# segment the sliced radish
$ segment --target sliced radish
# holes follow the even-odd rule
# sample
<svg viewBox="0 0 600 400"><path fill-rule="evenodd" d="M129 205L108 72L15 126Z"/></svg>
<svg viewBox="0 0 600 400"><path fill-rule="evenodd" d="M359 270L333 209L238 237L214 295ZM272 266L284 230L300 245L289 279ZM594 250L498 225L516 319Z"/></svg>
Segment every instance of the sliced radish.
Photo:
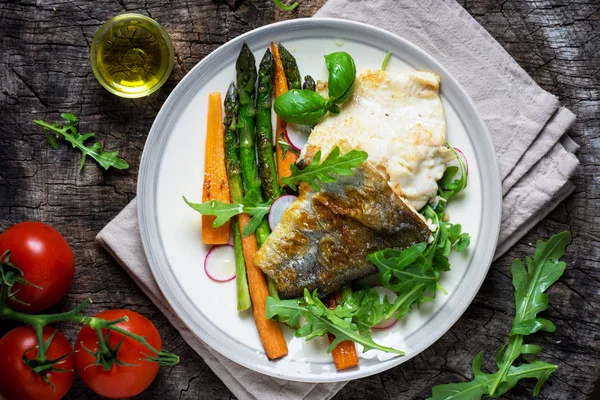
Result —
<svg viewBox="0 0 600 400"><path fill-rule="evenodd" d="M397 297L398 297L396 293L389 289L382 286L375 286L372 288L379 293L381 302L383 302L383 300L386 296L389 303L393 304ZM390 317L389 319L383 320L377 324L373 326L373 329L380 330L388 329L394 326L398 321L398 319L394 317Z"/></svg>
<svg viewBox="0 0 600 400"><path fill-rule="evenodd" d="M308 136L310 135L312 128L311 126L288 123L287 128L284 132L285 138L294 150L299 151L305 146L308 140Z"/></svg>
<svg viewBox="0 0 600 400"><path fill-rule="evenodd" d="M468 169L469 171L468 162L466 157L464 154L459 148L455 147L454 148L454 149L459 155L462 159L466 167L466 174L468 177Z"/></svg>
<svg viewBox="0 0 600 400"><path fill-rule="evenodd" d="M213 247L206 255L204 263L204 268L207 275L210 279L216 282L227 282L232 280L236 277L235 268L235 254L233 246L228 244Z"/></svg>
<svg viewBox="0 0 600 400"><path fill-rule="evenodd" d="M284 212L298 197L294 195L284 195L275 200L271 206L269 210L268 217L268 221L270 229L274 230L275 226L278 224Z"/></svg>

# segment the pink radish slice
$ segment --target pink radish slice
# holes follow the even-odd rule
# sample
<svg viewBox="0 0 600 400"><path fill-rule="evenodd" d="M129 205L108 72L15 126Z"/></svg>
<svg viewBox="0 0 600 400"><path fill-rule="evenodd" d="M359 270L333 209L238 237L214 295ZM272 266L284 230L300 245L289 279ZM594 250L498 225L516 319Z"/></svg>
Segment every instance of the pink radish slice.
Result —
<svg viewBox="0 0 600 400"><path fill-rule="evenodd" d="M235 268L235 256L234 247L229 244L214 246L207 254L204 263L204 268L207 275L210 279L216 282L227 282L232 280L236 277Z"/></svg>
<svg viewBox="0 0 600 400"><path fill-rule="evenodd" d="M289 123L286 130L284 132L285 138L294 150L299 151L306 145L309 136L311 131L311 127L309 126Z"/></svg>
<svg viewBox="0 0 600 400"><path fill-rule="evenodd" d="M269 228L273 231L275 227L279 222L284 212L298 197L294 195L284 195L275 200L271 206L269 210L268 217Z"/></svg>
<svg viewBox="0 0 600 400"><path fill-rule="evenodd" d="M379 285L372 288L380 294L381 303L386 296L389 303L393 304L397 297L398 297L396 293L389 289ZM373 326L373 329L380 330L388 329L394 326L398 321L395 317L391 317L391 318L384 320Z"/></svg>
<svg viewBox="0 0 600 400"><path fill-rule="evenodd" d="M466 174L468 177L468 169L469 171L468 162L466 157L464 154L459 148L455 147L454 148L454 149L459 155L462 159L466 167Z"/></svg>
<svg viewBox="0 0 600 400"><path fill-rule="evenodd" d="M291 141L289 136L288 133L288 129L284 130L284 138L290 145L292 149L298 152L302 151L301 150L301 148L300 148L294 144L295 143Z"/></svg>

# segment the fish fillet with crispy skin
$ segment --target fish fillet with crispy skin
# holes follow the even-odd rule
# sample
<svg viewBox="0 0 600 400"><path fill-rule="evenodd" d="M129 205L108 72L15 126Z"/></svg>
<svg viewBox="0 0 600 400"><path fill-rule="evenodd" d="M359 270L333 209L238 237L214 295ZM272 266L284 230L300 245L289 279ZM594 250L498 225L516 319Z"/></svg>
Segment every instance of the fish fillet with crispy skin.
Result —
<svg viewBox="0 0 600 400"><path fill-rule="evenodd" d="M365 258L368 254L386 248L404 249L415 243L427 241L430 234L428 226L391 188L384 177L366 161L355 169L353 176L337 176L337 183L322 183L320 191L316 192L305 181L300 185L298 198L284 213L279 223L255 256L254 263L275 281L278 292L283 299L301 296L305 287L311 291L318 289L319 296L325 296L341 288L346 284L377 272L376 267Z"/></svg>

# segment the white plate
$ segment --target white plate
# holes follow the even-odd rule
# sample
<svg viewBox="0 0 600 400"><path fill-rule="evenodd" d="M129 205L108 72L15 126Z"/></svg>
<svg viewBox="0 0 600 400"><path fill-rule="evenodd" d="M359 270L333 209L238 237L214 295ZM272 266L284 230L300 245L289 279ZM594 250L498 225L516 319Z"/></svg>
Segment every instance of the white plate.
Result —
<svg viewBox="0 0 600 400"><path fill-rule="evenodd" d="M417 355L442 336L462 314L475 296L488 270L495 248L499 230L501 209L500 180L492 143L484 123L467 94L445 68L419 48L399 37L381 29L351 21L328 19L301 19L278 23L254 30L223 45L195 66L176 87L161 109L151 129L141 161L138 185L138 215L145 251L155 279L169 303L190 329L207 344L235 362L262 373L296 381L329 382L360 378L386 370ZM435 301L421 306L393 328L372 334L376 342L406 351L405 357L392 357L388 354L372 351L361 355L358 369L337 373L330 356L326 352L326 339L308 342L294 337L292 330L284 330L289 343L289 355L277 361L269 361L263 351L251 314L241 315L236 311L235 282L215 283L208 279L203 270L203 261L209 247L201 243L201 217L182 202L182 195L195 202L201 202L203 175L207 98L209 92L218 91L224 94L235 75L234 65L243 40L248 43L258 62L272 40L284 43L297 59L301 73L326 80L327 76L323 55L342 50L352 55L359 73L368 68L379 69L387 50L394 53L388 65L390 71L425 69L435 71L442 76L441 92L446 115L449 142L461 149L469 161L469 182L464 194L449 207L452 222L461 223L472 239L469 251L451 257L452 271L444 274L441 284L450 294L439 294Z"/></svg>

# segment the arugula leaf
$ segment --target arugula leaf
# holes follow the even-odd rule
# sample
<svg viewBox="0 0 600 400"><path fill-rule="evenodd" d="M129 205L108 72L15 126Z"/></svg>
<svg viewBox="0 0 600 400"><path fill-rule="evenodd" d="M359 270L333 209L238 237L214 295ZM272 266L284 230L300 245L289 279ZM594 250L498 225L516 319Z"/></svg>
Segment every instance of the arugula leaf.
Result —
<svg viewBox="0 0 600 400"><path fill-rule="evenodd" d="M544 311L548 308L548 297L544 292L563 275L566 264L558 259L563 255L570 238L569 232L563 232L551 237L546 243L540 240L536 242L536 248L533 259L526 256L527 270L520 259L514 259L511 268L511 273L513 277L513 286L515 290L515 298L516 314L513 322L507 350L503 353L502 362L498 364L499 374L490 387L490 393L494 394L501 383L503 377L511 367L514 361L520 356L524 336L534 333L539 330L554 332L556 328L552 322L546 319L537 317L538 313Z"/></svg>
<svg viewBox="0 0 600 400"><path fill-rule="evenodd" d="M288 323L293 322L298 322L300 315L304 316L306 321L295 333L295 337L303 337L307 340L322 336L328 333L332 333L335 337L328 349L329 353L341 342L345 340L349 340L362 345L365 352L372 350L378 350L393 353L400 355L405 355L402 351L380 345L374 342L368 330L362 334L353 322L351 318L340 318L335 311L327 308L318 297L316 291L311 295L309 291L305 289L303 298L294 300L277 300L273 298L268 298L266 314L269 319L275 316L288 320Z"/></svg>
<svg viewBox="0 0 600 400"><path fill-rule="evenodd" d="M523 344L524 337L540 330L554 331L554 325L546 319L538 318L537 314L548 309L548 297L544 292L563 275L566 264L560 260L570 239L569 232L562 232L550 238L547 242L537 241L533 258L526 257L527 269L521 260L515 259L511 269L515 291L515 300L516 312L507 348L502 347L496 355L497 372L492 374L481 372L483 353L478 353L473 362L473 380L469 382L444 384L433 387L431 400L453 399L457 400L480 399L484 396L499 397L515 386L520 379L532 378L538 380L532 395L537 397L543 385L559 366L538 360L530 360L531 356L541 352L541 345ZM522 362L515 366L515 361L520 358ZM521 357L528 354L530 357Z"/></svg>
<svg viewBox="0 0 600 400"><path fill-rule="evenodd" d="M423 254L426 248L426 243L419 243L413 245L404 251L400 251L389 249L385 249L368 255L367 259L373 263L378 269L380 273L380 281L386 287L398 293L405 293L409 291L418 284L422 284L434 291L440 278L439 272L434 269L431 263Z"/></svg>
<svg viewBox="0 0 600 400"><path fill-rule="evenodd" d="M472 364L473 376L474 376L473 380L469 382L453 383L438 385L432 388L432 396L426 400L470 400L481 399L487 392L488 383L492 375L483 373L481 369L483 358L483 352L479 352L475 357Z"/></svg>
<svg viewBox="0 0 600 400"><path fill-rule="evenodd" d="M401 319L408 314L413 304L426 301L423 294L426 289L425 285L421 283L416 285L405 293L401 293L397 298L392 306L388 308L382 319L386 320L392 317L392 316L398 319Z"/></svg>
<svg viewBox="0 0 600 400"><path fill-rule="evenodd" d="M339 318L351 318L353 322L361 333L365 332L383 320L386 313L392 306L389 302L387 295L381 302L379 293L375 289L367 287L354 292L345 298L333 311Z"/></svg>
<svg viewBox="0 0 600 400"><path fill-rule="evenodd" d="M368 156L365 151L352 150L340 156L340 149L336 146L331 151L325 159L321 163L321 150L317 151L309 165L301 170L294 164L291 165L291 175L281 179L281 184L286 184L293 190L297 190L296 182L301 181L307 181L315 191L319 191L318 181L326 183L336 182L336 178L332 175L350 176L353 172L352 170L366 160Z"/></svg>
<svg viewBox="0 0 600 400"><path fill-rule="evenodd" d="M552 332L556 329L551 322L542 318L538 318L537 314L548 309L548 296L544 293L551 285L557 281L564 272L566 264L558 259L563 255L570 238L569 232L563 232L552 237L547 242L537 241L533 259L526 257L526 268L521 260L515 259L512 264L511 269L515 291L516 314L513 323L511 334L529 335L541 329L548 332Z"/></svg>
<svg viewBox="0 0 600 400"><path fill-rule="evenodd" d="M284 159L287 152L290 151L296 154L299 154L299 152L293 148L286 138L285 139L285 135L281 135L278 141L278 143L280 146L282 150L282 154L281 156L282 160Z"/></svg>
<svg viewBox="0 0 600 400"><path fill-rule="evenodd" d="M442 221L442 216L445 211L445 205L439 214L431 205L426 205L421 211L426 218L431 219L437 228L433 235L434 239L428 246L423 255L432 263L433 269L440 272L450 270L450 266L448 257L453 247L459 252L464 250L470 245L470 237L468 233L463 233L462 228L460 224L453 224Z"/></svg>
<svg viewBox="0 0 600 400"><path fill-rule="evenodd" d="M498 388L498 390L495 396L500 396L505 393L516 385L520 379L533 378L538 380L533 391L533 396L537 396L539 393L543 385L554 371L559 368L557 365L537 360L530 363L525 363L518 366L511 366L505 377L504 381Z"/></svg>
<svg viewBox="0 0 600 400"><path fill-rule="evenodd" d="M243 200L244 204L243 208L245 212L252 216L252 217L241 232L246 237L252 234L258 227L267 213L269 212L272 201L270 200L265 203L261 203L261 198L260 189L254 189L247 192Z"/></svg>
<svg viewBox="0 0 600 400"><path fill-rule="evenodd" d="M196 211L203 215L217 216L211 225L215 228L219 227L226 223L230 218L244 212L244 206L241 204L229 204L214 200L211 200L204 203L195 203L189 202L185 196L182 197L186 204Z"/></svg>
<svg viewBox="0 0 600 400"><path fill-rule="evenodd" d="M497 373L493 374L485 373L481 371L481 365L483 358L483 352L478 353L473 362L473 371L474 379L469 382L454 383L438 385L432 389L432 396L427 400L479 400L484 396L489 394L488 388L491 382L497 377ZM533 362L511 367L505 377L505 381L498 387L498 390L494 397L498 397L504 394L514 387L520 379L532 378L537 379L537 383L533 391L533 396L537 396L543 385L549 377L559 366L541 361L533 361Z"/></svg>
<svg viewBox="0 0 600 400"><path fill-rule="evenodd" d="M249 191L244 198L244 204L231 204L213 200L202 203L195 203L189 202L185 196L182 197L186 204L196 211L203 215L217 216L211 225L215 228L220 227L233 217L242 213L247 213L252 217L248 223L244 228L242 232L243 236L249 236L255 231L270 208L272 201L261 203L259 198L255 192Z"/></svg>
<svg viewBox="0 0 600 400"><path fill-rule="evenodd" d="M273 0L275 5L279 8L285 11L292 11L300 4L297 2L295 2L289 5L285 5L281 0Z"/></svg>
<svg viewBox="0 0 600 400"><path fill-rule="evenodd" d="M300 307L298 300L279 300L272 297L268 296L266 300L266 314L267 318L271 319L277 316L279 321L280 322L288 324L291 328L298 328L300 319L303 315L304 308Z"/></svg>
<svg viewBox="0 0 600 400"><path fill-rule="evenodd" d="M50 134L54 134L57 138L61 135L69 142L71 143L73 148L78 148L82 153L82 158L80 162L80 170L82 170L87 156L93 157L106 171L111 167L121 170L129 168L128 163L123 159L118 157L118 151L108 152L103 151L100 143L96 142L89 147L83 144L89 139L95 135L95 133L89 133L81 135L77 130L78 120L74 114L64 113L60 116L67 121L62 126L58 123L52 124L39 120L32 121L41 127L45 135L50 146L56 150L57 144L55 138Z"/></svg>
<svg viewBox="0 0 600 400"><path fill-rule="evenodd" d="M465 189L467 185L467 170L463 160L454 148L447 143L446 144L455 154L459 166L451 166L447 168L442 177L438 182L438 195L439 197L437 203L434 208L435 213L439 215L440 219L443 215L448 202L450 199ZM458 178L454 179L457 175L458 173Z"/></svg>

